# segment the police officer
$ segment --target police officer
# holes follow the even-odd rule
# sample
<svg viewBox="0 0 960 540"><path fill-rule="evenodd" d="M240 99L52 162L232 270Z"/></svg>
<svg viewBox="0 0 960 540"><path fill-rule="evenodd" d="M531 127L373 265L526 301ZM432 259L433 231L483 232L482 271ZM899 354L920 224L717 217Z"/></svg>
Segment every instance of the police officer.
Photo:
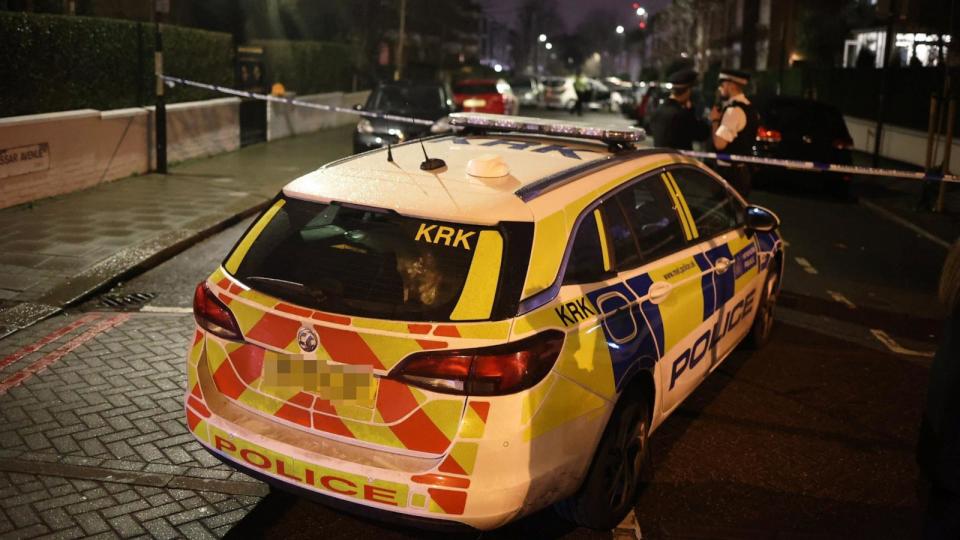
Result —
<svg viewBox="0 0 960 540"><path fill-rule="evenodd" d="M712 125L714 149L718 152L737 155L752 155L759 123L759 117L754 107L744 93L744 89L750 81L750 75L742 70L724 69L720 71L719 93L720 103L714 106L709 115ZM717 159L717 171L745 197L749 194L751 181L750 171L745 164L725 161Z"/></svg>
<svg viewBox="0 0 960 540"><path fill-rule="evenodd" d="M577 71L573 84L576 95L576 100L574 108L570 111L572 115L575 113L579 116L583 116L583 108L584 102L588 99L589 83L581 71Z"/></svg>
<svg viewBox="0 0 960 540"><path fill-rule="evenodd" d="M684 69L673 74L667 79L671 86L671 96L655 110L650 121L651 130L655 146L687 150L693 150L693 142L706 140L710 134L710 127L702 118L698 118L694 111L691 99L693 86L697 83L697 73L691 69Z"/></svg>

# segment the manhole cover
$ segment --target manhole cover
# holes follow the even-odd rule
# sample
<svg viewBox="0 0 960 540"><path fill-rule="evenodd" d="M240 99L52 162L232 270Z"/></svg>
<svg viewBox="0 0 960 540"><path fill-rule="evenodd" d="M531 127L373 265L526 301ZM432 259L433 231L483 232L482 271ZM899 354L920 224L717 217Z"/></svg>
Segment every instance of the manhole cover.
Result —
<svg viewBox="0 0 960 540"><path fill-rule="evenodd" d="M115 294L106 294L100 297L100 306L114 310L129 311L139 310L145 304L156 297L157 293L147 293L133 292L135 293Z"/></svg>

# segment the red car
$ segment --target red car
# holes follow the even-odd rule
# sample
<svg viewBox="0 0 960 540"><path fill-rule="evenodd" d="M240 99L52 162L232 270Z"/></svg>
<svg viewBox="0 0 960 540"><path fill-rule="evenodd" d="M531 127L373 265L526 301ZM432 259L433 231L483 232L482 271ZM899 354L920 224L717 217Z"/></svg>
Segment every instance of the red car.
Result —
<svg viewBox="0 0 960 540"><path fill-rule="evenodd" d="M510 86L504 79L471 79L457 82L453 90L455 103L458 110L469 112L479 112L499 114L516 115L519 109L519 101L512 91Z"/></svg>

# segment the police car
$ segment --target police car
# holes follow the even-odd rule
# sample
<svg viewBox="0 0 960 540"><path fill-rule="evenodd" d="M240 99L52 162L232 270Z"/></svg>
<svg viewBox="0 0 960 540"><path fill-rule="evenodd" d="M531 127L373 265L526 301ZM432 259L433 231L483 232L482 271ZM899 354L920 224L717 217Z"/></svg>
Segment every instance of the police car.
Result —
<svg viewBox="0 0 960 540"><path fill-rule="evenodd" d="M244 235L215 272L195 289L194 308L197 326L187 358L186 422L198 440L224 462L281 488L322 499L331 505L435 527L493 528L550 505L575 523L596 528L614 527L630 509L646 462L648 437L742 341L758 347L769 338L784 260L777 217L763 207L749 206L724 181L697 162L667 150L634 148L643 132L480 114L459 114L450 119L460 132L377 150L331 163L290 183Z"/></svg>

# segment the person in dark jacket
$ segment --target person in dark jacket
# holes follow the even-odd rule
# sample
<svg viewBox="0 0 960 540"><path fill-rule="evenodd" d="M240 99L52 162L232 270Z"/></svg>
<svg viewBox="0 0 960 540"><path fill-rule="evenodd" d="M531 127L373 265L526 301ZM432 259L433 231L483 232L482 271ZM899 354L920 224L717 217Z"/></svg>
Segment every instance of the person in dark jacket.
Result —
<svg viewBox="0 0 960 540"><path fill-rule="evenodd" d="M929 482L930 488L923 533L924 539L960 539L960 240L957 240L949 253L941 275L939 295L948 312L940 344L931 366L927 399L921 422L917 453L917 458L921 471Z"/></svg>
<svg viewBox="0 0 960 540"><path fill-rule="evenodd" d="M751 102L744 93L744 88L749 84L750 74L739 70L724 69L720 71L718 89L721 103L714 106L710 113L713 133L713 144L716 151L732 155L749 155L753 153L759 121L759 116ZM746 198L749 193L751 184L750 169L743 163L724 161L718 157L716 171Z"/></svg>
<svg viewBox="0 0 960 540"><path fill-rule="evenodd" d="M650 121L651 130L655 146L686 150L693 150L693 141L702 141L708 139L710 132L710 127L705 121L697 117L691 101L693 87L697 81L697 73L690 69L685 69L672 74L667 81L672 85L670 97L656 109Z"/></svg>

